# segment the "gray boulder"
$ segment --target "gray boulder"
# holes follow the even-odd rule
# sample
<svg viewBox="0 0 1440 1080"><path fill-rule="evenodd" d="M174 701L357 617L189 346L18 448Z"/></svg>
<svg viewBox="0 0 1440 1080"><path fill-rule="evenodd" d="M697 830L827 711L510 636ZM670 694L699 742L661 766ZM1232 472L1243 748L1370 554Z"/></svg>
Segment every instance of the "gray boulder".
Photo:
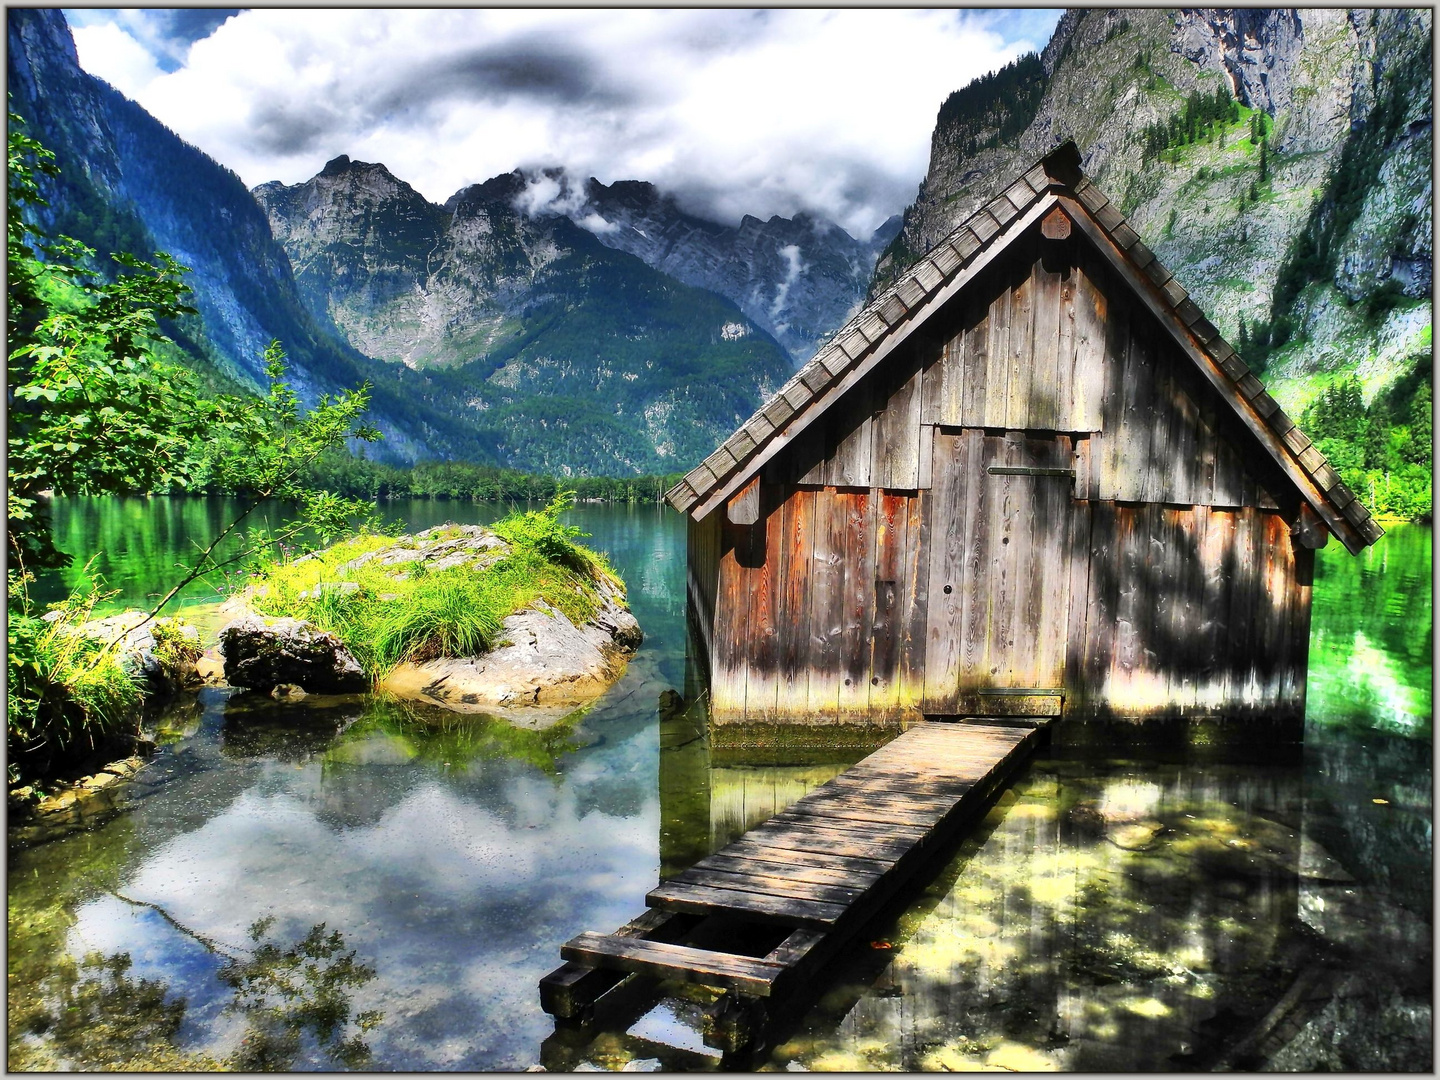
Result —
<svg viewBox="0 0 1440 1080"><path fill-rule="evenodd" d="M281 684L293 684L308 693L341 693L365 691L371 684L358 663L337 637L302 620L290 618L266 618L249 614L231 622L220 630L220 648L224 658L224 677L230 685L269 692Z"/></svg>
<svg viewBox="0 0 1440 1080"><path fill-rule="evenodd" d="M398 696L427 702L463 712L482 712L534 727L550 726L578 707L594 701L617 680L644 638L637 621L624 606L623 597L617 589L603 588L604 603L594 619L577 626L557 609L541 604L505 619L503 643L484 655L401 664L384 679L381 687Z"/></svg>

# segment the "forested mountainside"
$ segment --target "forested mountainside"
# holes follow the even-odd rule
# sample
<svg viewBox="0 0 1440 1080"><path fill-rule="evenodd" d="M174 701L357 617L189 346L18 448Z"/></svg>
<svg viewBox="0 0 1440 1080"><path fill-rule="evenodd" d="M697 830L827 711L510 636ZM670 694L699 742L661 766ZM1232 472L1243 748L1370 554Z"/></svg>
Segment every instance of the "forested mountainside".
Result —
<svg viewBox="0 0 1440 1080"><path fill-rule="evenodd" d="M291 260L302 295L317 315L333 320L353 345L369 355L424 371L434 384L451 388L457 406L480 416L504 461L516 467L560 473L606 471L613 474L671 471L704 456L790 374L789 359L775 341L727 299L654 270L632 255L611 249L562 214L531 215L516 207L527 183L518 172L465 188L437 207L379 164L352 161L342 155L302 185L264 184L254 191Z"/></svg>
<svg viewBox="0 0 1440 1080"><path fill-rule="evenodd" d="M960 89L940 108L928 170L902 228L877 265L872 295L1034 160L1068 137L1081 146L1083 165L1252 367L1260 369L1274 396L1318 438L1330 459L1378 511L1428 515L1431 393L1432 15L1428 9L1242 9L1079 9L1066 12L1045 50Z"/></svg>
<svg viewBox="0 0 1440 1080"><path fill-rule="evenodd" d="M256 388L263 382L262 353L272 337L282 339L291 357L291 380L307 397L374 379L372 418L386 432L385 451L394 458L411 459L445 452L489 456L474 426L434 422L416 405L412 394L379 365L347 346L336 332L307 313L296 292L287 256L271 236L266 218L237 176L176 136L133 102L80 69L69 30L59 10L11 8L7 14L10 108L24 118L28 132L56 153L61 177L42 186L51 206L43 212L47 228L76 238L99 251L98 270L114 269L107 254L124 250L145 257L162 250L193 270L189 278L198 315L168 328L195 368L221 386Z"/></svg>
<svg viewBox="0 0 1440 1080"><path fill-rule="evenodd" d="M167 252L188 267L198 315L168 328L193 367L222 387L259 385L264 346L281 338L292 359L292 380L305 396L372 381L372 419L388 436L372 453L394 460L452 457L562 475L662 473L692 466L762 402L791 371L790 359L773 339L721 296L683 284L602 243L561 216L533 220L513 210L514 176L461 191L446 207L432 207L381 169L342 160L300 190L354 198L355 220L334 220L333 247L300 258L298 284L289 254L272 234L266 213L234 174L176 136L133 102L80 69L68 28L59 10L12 8L8 13L10 107L24 118L28 131L56 153L61 179L46 186L48 229L74 236L106 256L111 251ZM316 240L331 206L282 234L291 245ZM395 290L423 279L426 291L419 305L407 307ZM432 251L415 245L451 244L434 270L423 269ZM333 314L327 275L335 275Z"/></svg>

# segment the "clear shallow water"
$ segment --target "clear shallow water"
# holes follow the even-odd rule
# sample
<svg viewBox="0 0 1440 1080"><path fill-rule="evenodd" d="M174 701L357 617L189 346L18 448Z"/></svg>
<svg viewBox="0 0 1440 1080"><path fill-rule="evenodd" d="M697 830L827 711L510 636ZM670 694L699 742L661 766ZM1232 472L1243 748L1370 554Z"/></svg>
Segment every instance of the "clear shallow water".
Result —
<svg viewBox="0 0 1440 1080"><path fill-rule="evenodd" d="M842 769L857 752L803 765L750 764L711 757L701 721L672 709L684 678L684 519L652 508L584 507L573 514L624 575L647 641L623 680L589 713L544 735L375 700L333 708L281 707L212 689L164 721L171 742L133 788L130 808L93 828L10 850L11 1067L86 1066L120 1050L172 1067L249 1048L260 1065L404 1069L708 1068L721 1060L702 1040L699 990L639 1003L585 1031L558 1030L539 1008L536 984L575 932L611 929L638 913L655 881L741 833ZM753 1066L823 1069L1056 1068L1090 1070L1208 1068L1237 1051L1286 996L1300 1002L1253 1051L1282 1067L1417 1068L1430 1063L1431 833L1429 714L1430 531L1396 528L1373 555L1355 561L1332 543L1317 574L1309 736L1302 759L1280 766L1037 759L984 823L828 969ZM121 605L140 601L185 544L186 530L219 510L208 500L78 500L58 507L62 539L75 551L103 536L114 547L107 575ZM422 502L388 509L419 528L446 520L490 521L506 508ZM34 1031L65 992L87 1022ZM306 950L315 972L287 1008L275 1007ZM91 952L132 959L121 975L75 965ZM304 935L320 921L344 939L330 954ZM144 1005L143 978L162 986L170 1013ZM367 1032L354 1017L380 1014Z"/></svg>

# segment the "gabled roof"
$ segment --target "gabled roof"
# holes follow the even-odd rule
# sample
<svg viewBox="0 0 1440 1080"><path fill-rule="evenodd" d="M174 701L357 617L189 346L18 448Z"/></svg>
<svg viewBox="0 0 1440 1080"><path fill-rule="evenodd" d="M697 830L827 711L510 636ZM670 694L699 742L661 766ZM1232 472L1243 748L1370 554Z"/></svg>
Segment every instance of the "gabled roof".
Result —
<svg viewBox="0 0 1440 1080"><path fill-rule="evenodd" d="M1259 440L1321 521L1354 553L1377 541L1384 532L1324 457L1284 411L1111 202L1081 171L1079 150L1067 141L1034 165L940 242L847 324L767 402L665 496L676 509L702 519L747 483L771 457L803 430L1052 207L1059 204L1144 303Z"/></svg>

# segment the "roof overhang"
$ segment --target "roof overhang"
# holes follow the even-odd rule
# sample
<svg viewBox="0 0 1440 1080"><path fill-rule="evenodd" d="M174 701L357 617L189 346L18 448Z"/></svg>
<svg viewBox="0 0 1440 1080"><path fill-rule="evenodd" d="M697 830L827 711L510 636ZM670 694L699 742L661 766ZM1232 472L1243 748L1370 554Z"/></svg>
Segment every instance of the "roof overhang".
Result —
<svg viewBox="0 0 1440 1080"><path fill-rule="evenodd" d="M746 485L774 457L989 265L1008 246L1054 207L1059 205L1155 317L1271 456L1319 520L1354 554L1379 539L1383 531L1318 450L1288 416L1114 206L1082 173L1078 149L1069 141L1045 157L963 223L837 333L826 346L712 454L666 494L672 506L700 521Z"/></svg>

